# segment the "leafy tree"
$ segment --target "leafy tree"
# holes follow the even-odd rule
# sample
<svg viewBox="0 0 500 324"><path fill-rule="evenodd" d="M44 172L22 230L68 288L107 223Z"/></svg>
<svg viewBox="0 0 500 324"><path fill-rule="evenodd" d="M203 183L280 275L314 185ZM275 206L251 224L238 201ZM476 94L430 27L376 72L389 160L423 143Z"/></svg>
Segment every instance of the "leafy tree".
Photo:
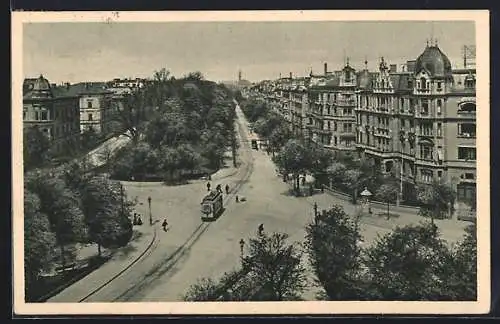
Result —
<svg viewBox="0 0 500 324"><path fill-rule="evenodd" d="M362 294L362 285L360 285L361 262L361 250L358 246L358 242L361 238L358 226L355 222L351 221L340 205L334 205L332 208L324 213L317 215L316 221L306 227L306 248L308 252L310 261L318 282L324 289L327 295L330 300L358 300Z"/></svg>
<svg viewBox="0 0 500 324"><path fill-rule="evenodd" d="M49 138L36 126L32 126L34 127L29 127L24 130L23 139L23 156L24 168L28 170L41 165L48 159L47 153L51 145Z"/></svg>
<svg viewBox="0 0 500 324"><path fill-rule="evenodd" d="M129 205L124 195L119 183L113 182L102 176L97 176L88 180L81 188L82 206L85 217L89 230L89 239L93 242L97 243L99 256L101 255L101 247L108 248L125 246L130 240L132 236L132 225L129 218L130 214Z"/></svg>
<svg viewBox="0 0 500 324"><path fill-rule="evenodd" d="M446 283L450 257L450 252L445 242L440 237L437 227L433 224L428 223L410 226L398 227L392 232L380 238L370 247L366 251L365 264L367 271L367 279L371 298L379 300L447 300Z"/></svg>
<svg viewBox="0 0 500 324"><path fill-rule="evenodd" d="M343 182L346 187L351 191L353 200L353 204L357 202L358 192L363 186L365 183L365 178L361 170L355 169L349 169L344 172L343 178Z"/></svg>
<svg viewBox="0 0 500 324"><path fill-rule="evenodd" d="M298 190L299 186L299 176L303 173L310 168L310 158L309 151L301 144L295 140L289 140L285 145L280 153L273 158L273 160L280 169L287 173L292 173L294 180L294 189Z"/></svg>
<svg viewBox="0 0 500 324"><path fill-rule="evenodd" d="M451 186L445 183L436 180L429 184L420 185L417 189L417 200L423 205L420 209L420 214L424 216L430 216L433 222L434 218L444 218L448 210L453 205L455 198L455 193Z"/></svg>
<svg viewBox="0 0 500 324"><path fill-rule="evenodd" d="M475 224L467 227L464 237L453 249L449 263L448 272L445 277L446 281L445 282L448 296L450 300L477 300L477 228Z"/></svg>
<svg viewBox="0 0 500 324"><path fill-rule="evenodd" d="M334 161L327 167L326 171L329 176L332 183L338 184L342 184L344 181L344 174L347 169L345 165L343 163Z"/></svg>
<svg viewBox="0 0 500 324"><path fill-rule="evenodd" d="M184 295L182 300L192 302L201 301L211 301L215 300L220 284L214 280L210 278L201 278L194 284L189 287L188 291Z"/></svg>
<svg viewBox="0 0 500 324"><path fill-rule="evenodd" d="M99 134L96 132L94 128L90 127L89 129L85 129L80 135L81 141L83 148L88 149L93 148L97 145L99 138Z"/></svg>
<svg viewBox="0 0 500 324"><path fill-rule="evenodd" d="M29 291L31 286L38 278L42 270L48 270L51 265L52 253L56 245L56 236L51 232L50 225L47 215L40 212L40 200L37 195L25 189L24 194L24 257L26 289Z"/></svg>
<svg viewBox="0 0 500 324"><path fill-rule="evenodd" d="M64 181L58 177L48 176L39 172L26 179L26 188L36 194L40 199L40 212L48 216L51 230L55 234L56 240L61 252L61 259L63 266L66 265L66 259L65 246L74 243L85 241L87 236L83 213L80 208L80 203L78 195L67 187Z"/></svg>
<svg viewBox="0 0 500 324"><path fill-rule="evenodd" d="M397 199L399 193L399 189L395 183L393 182L387 182L389 183L382 184L377 190L375 196L381 201L387 204L387 219L391 218L390 217L389 208L390 208L390 204L395 202Z"/></svg>
<svg viewBox="0 0 500 324"><path fill-rule="evenodd" d="M295 244L287 244L288 235L281 233L273 233L269 235L262 233L259 237L250 239L248 255L243 258L243 268L248 270L255 282L259 282L261 286L258 294L264 295L266 300L278 301L294 299L302 292L305 286L305 270L301 263L301 254L298 248Z"/></svg>
<svg viewBox="0 0 500 324"><path fill-rule="evenodd" d="M276 152L280 151L280 150L285 144L288 140L292 139L293 136L291 131L290 130L286 125L282 124L273 130L269 136L268 141L269 139L269 146L274 158Z"/></svg>

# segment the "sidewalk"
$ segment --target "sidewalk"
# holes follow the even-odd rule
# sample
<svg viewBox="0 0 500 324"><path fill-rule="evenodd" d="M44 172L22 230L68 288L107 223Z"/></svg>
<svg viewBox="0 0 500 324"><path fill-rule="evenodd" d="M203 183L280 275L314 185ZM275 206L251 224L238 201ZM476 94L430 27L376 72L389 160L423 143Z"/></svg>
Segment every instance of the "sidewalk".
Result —
<svg viewBox="0 0 500 324"><path fill-rule="evenodd" d="M154 241L155 237L155 226L151 227L146 221L144 225L134 227L136 238L131 241L128 245L115 251L110 259L100 267L54 296L47 300L47 302L79 302L88 295L112 279L123 270L129 267L132 263L143 255L147 251Z"/></svg>
<svg viewBox="0 0 500 324"><path fill-rule="evenodd" d="M430 219L420 216L415 213L396 211L389 209L390 214L396 214L400 217L391 217L388 221L386 218L387 209L376 207L372 207L372 214L370 215L365 211L364 215L361 219L361 223L365 225L377 227L383 229L390 230L395 229L398 225L400 227L413 224L415 225L421 222L431 221ZM347 214L352 216L356 214L360 208L360 205L354 205L351 203L334 196L332 196L327 193L306 197L306 200L312 205L315 201L318 205L318 210L329 209L332 205L337 204L342 206ZM471 223L467 222L450 219L445 219L443 220L434 220L435 224L438 226L443 238L451 243L455 242L461 239L465 233L464 229ZM382 215L378 216L380 212Z"/></svg>

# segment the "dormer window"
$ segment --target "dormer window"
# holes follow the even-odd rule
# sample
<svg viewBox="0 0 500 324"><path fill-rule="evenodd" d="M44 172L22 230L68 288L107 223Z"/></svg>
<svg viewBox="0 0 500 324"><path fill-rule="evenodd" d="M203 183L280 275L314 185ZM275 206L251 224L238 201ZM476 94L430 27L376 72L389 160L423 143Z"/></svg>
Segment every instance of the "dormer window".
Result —
<svg viewBox="0 0 500 324"><path fill-rule="evenodd" d="M437 82L437 91L442 91L442 82Z"/></svg>
<svg viewBox="0 0 500 324"><path fill-rule="evenodd" d="M426 80L423 76L420 81L420 86L422 90L425 90L426 88Z"/></svg>
<svg viewBox="0 0 500 324"><path fill-rule="evenodd" d="M465 89L475 89L476 83L475 77L472 75L467 75L469 76L465 77L464 84Z"/></svg>

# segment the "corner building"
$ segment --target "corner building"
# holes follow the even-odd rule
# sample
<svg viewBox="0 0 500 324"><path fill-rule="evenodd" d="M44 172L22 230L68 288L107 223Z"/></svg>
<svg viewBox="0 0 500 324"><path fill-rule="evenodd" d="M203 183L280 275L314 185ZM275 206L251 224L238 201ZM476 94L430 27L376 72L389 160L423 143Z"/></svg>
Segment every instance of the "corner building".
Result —
<svg viewBox="0 0 500 324"><path fill-rule="evenodd" d="M382 59L376 74L371 74L365 70L360 76L362 80L357 90L356 124L356 148L360 156L368 158L385 173L391 173L401 179L401 188L404 200L415 199L414 184L431 183L434 179L449 181L457 192L457 204L468 202L476 196L476 104L475 89L476 69L453 70L450 61L435 43L427 46L420 56L414 61L409 61L399 72L394 64L390 66Z"/></svg>

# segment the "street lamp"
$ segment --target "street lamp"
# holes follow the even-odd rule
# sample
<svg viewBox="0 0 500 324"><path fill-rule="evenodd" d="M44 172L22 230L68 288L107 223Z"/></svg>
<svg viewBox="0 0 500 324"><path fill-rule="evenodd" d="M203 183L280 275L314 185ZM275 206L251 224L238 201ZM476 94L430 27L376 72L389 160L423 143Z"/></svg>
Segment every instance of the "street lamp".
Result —
<svg viewBox="0 0 500 324"><path fill-rule="evenodd" d="M318 206L316 202L315 201L313 206L314 212L314 219L316 226L318 223Z"/></svg>
<svg viewBox="0 0 500 324"><path fill-rule="evenodd" d="M370 199L372 195L372 193L365 187L363 191L359 194L362 196L364 204L368 205L369 213L370 214L372 213L370 203Z"/></svg>
<svg viewBox="0 0 500 324"><path fill-rule="evenodd" d="M154 225L153 224L152 216L151 207L151 198L149 195L147 199L148 200L149 212L149 218L150 226Z"/></svg>

